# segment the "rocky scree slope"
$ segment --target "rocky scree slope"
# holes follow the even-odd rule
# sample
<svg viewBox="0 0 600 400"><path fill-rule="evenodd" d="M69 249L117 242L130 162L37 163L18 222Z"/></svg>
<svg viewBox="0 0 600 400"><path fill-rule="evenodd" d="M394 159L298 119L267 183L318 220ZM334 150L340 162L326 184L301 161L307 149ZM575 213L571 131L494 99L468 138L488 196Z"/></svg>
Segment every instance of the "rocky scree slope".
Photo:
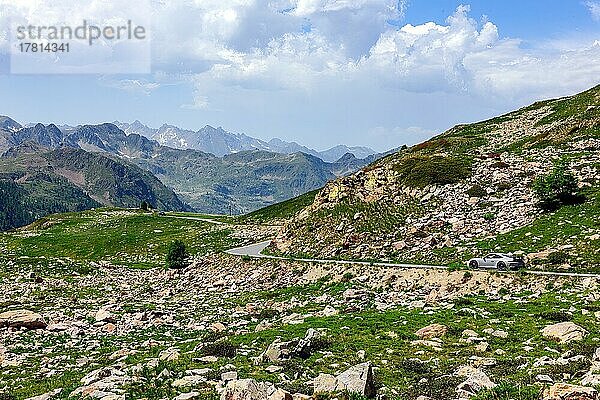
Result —
<svg viewBox="0 0 600 400"><path fill-rule="evenodd" d="M272 251L289 255L329 258L370 259L388 259L436 263L457 262L486 251L524 251L530 254L530 259L543 259L556 252L559 264L573 263L583 267L597 266L600 231L596 220L600 202L598 193L600 158L600 85L575 96L541 102L496 118L478 123L457 126L440 135L375 162L357 173L328 183L311 204L290 220L271 246ZM531 186L536 177L548 173L558 160L565 160L587 199L583 205L565 207L555 213L542 214Z"/></svg>
<svg viewBox="0 0 600 400"><path fill-rule="evenodd" d="M46 269L22 259L6 260L0 287L0 300L8 305L0 315L0 393L23 399L37 395L64 400L80 395L107 400L142 399L287 399L308 400L347 389L368 396L378 395L392 399L469 399L476 394L499 388L512 394L523 393L520 399L533 400L547 383L575 382L593 386L598 381L596 345L598 309L597 279L526 278L516 275L397 269L306 264L282 260L254 260L246 262L237 258L215 254L195 259L190 267L181 271L131 269L105 263L94 263L94 272L80 275L69 272L67 259L51 259ZM568 390L589 390L596 394L593 388L572 387ZM283 389L276 398L269 395L277 389ZM267 386L257 394L251 388Z"/></svg>

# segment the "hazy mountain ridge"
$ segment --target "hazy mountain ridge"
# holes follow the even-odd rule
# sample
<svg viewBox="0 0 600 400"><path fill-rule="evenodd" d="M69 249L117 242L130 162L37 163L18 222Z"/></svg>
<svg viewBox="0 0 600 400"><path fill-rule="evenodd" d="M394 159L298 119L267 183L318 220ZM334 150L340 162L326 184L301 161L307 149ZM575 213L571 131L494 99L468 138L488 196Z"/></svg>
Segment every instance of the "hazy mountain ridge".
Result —
<svg viewBox="0 0 600 400"><path fill-rule="evenodd" d="M0 151L11 152L11 147L22 146L29 142L34 142L48 150L67 148L79 149L94 153L105 153L133 163L154 174L165 184L170 187L196 210L210 213L247 212L321 187L329 180L354 171L370 162L374 156L362 161L350 154L333 163L327 163L315 156L302 153L283 154L260 150L236 152L222 157L192 149L185 150L168 147L137 133L127 133L110 123L96 125L82 125L75 127L37 124L14 130L0 130L3 146ZM222 139L221 131L211 128L205 130L206 135ZM227 145L216 140L212 141L222 147ZM169 128L165 127L161 133L167 132ZM136 124L138 129L142 124Z"/></svg>
<svg viewBox="0 0 600 400"><path fill-rule="evenodd" d="M207 125L197 131L183 129L173 125L164 124L159 129L151 128L137 120L132 123L126 123L115 121L114 124L128 134L138 134L157 141L162 145L180 149L194 149L213 154L220 157L225 155L247 150L262 150L285 154L301 152L318 157L327 162L334 162L347 153L351 153L359 160L378 153L369 147L338 145L325 151L317 151L294 142L287 142L277 138L273 138L267 142L244 134L228 132L221 127L216 128Z"/></svg>

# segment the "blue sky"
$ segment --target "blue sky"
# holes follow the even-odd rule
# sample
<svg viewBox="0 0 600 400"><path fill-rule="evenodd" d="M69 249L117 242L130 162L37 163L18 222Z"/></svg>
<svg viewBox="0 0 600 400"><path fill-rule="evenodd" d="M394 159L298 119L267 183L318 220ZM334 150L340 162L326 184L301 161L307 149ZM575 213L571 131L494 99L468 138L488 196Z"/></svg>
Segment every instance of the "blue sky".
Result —
<svg viewBox="0 0 600 400"><path fill-rule="evenodd" d="M162 2L152 0L152 73L124 75L18 75L8 73L8 33L0 35L0 103L0 112L22 122L90 123L139 120L154 127L167 123L195 130L207 124L265 139L276 137L323 149L339 143L369 146L381 150L421 141L458 123L483 119L528 104L535 100L578 92L600 83L600 1L477 1L461 2L446 0L276 0L272 1L234 0L185 0ZM65 0L42 6L34 0L0 0L0 22L4 28L11 14L36 15L54 19L53 12L68 13L73 5ZM102 15L102 0L77 5L78 16L94 10L96 19L111 18L110 9Z"/></svg>

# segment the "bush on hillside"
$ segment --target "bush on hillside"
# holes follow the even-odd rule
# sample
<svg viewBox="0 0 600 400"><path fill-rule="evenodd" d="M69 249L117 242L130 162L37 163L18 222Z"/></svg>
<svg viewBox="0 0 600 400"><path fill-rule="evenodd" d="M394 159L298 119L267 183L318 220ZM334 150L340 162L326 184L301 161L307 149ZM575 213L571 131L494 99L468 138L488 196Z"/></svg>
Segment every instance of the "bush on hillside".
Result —
<svg viewBox="0 0 600 400"><path fill-rule="evenodd" d="M188 264L188 258L189 256L185 244L180 240L175 240L169 244L167 251L166 260L166 267L170 269L178 269L185 268Z"/></svg>
<svg viewBox="0 0 600 400"><path fill-rule="evenodd" d="M471 171L470 162L465 160L447 156L415 156L403 160L398 164L394 166L394 170L399 173L401 182L406 185L412 187L422 187L427 185L438 184L442 185L456 183L471 176Z"/></svg>
<svg viewBox="0 0 600 400"><path fill-rule="evenodd" d="M567 263L569 260L569 256L566 252L562 251L555 251L551 253L550 253L547 258L548 263L552 264L553 265L561 265Z"/></svg>
<svg viewBox="0 0 600 400"><path fill-rule="evenodd" d="M470 197L479 197L477 198L485 197L487 194L486 190L479 185L475 184L465 192Z"/></svg>
<svg viewBox="0 0 600 400"><path fill-rule="evenodd" d="M534 182L533 189L539 201L539 206L546 211L552 211L557 209L564 205L581 203L584 199L577 186L577 180L575 176L568 171L566 162L560 161L553 169L550 174L538 177Z"/></svg>
<svg viewBox="0 0 600 400"><path fill-rule="evenodd" d="M207 356L213 356L231 358L235 357L237 349L237 346L230 341L226 339L220 340L212 343L207 343L202 346L199 351L202 355Z"/></svg>

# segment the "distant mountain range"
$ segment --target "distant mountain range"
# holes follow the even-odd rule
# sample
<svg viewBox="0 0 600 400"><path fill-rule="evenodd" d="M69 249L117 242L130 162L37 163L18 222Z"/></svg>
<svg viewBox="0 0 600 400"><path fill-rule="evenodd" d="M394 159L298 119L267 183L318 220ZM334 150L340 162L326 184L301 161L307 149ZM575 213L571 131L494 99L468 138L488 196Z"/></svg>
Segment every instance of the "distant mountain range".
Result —
<svg viewBox="0 0 600 400"><path fill-rule="evenodd" d="M159 129L151 128L137 120L132 123L122 123L115 120L114 124L128 134L138 134L156 141L162 145L178 149L193 149L213 154L219 157L243 151L254 150L262 150L276 153L289 154L300 152L317 157L326 162L335 162L348 153L359 159L366 158L377 153L374 149L364 147L339 145L324 151L317 151L294 142L288 142L275 138L268 141L268 142L242 134L228 132L221 127L216 128L207 125L197 131L187 130L171 125L164 124Z"/></svg>
<svg viewBox="0 0 600 400"><path fill-rule="evenodd" d="M23 126L8 117L0 117L0 180L10 180L26 192L27 198L46 197L50 203L59 198L59 205L45 210L50 212L75 210L98 205L121 206L136 206L144 199L156 207L167 210L193 210L214 213L243 213L296 196L323 186L329 180L354 172L381 156L373 154L361 160L350 153L345 153L333 162L327 162L316 156L305 152L281 153L259 149L243 150L243 146L264 143L244 135L231 134L223 130L206 127L202 136L204 143L213 143L213 149L241 149L237 151L230 150L223 157L191 148L183 149L166 146L141 134L125 131L111 123L95 125L65 126L34 124ZM344 146L327 151L329 158L344 150ZM298 144L276 141L280 149L287 145L290 150ZM35 216L43 215L45 209L41 207L35 208ZM160 129L162 138L169 136L169 128ZM141 124L133 123L140 133L144 128ZM63 193L71 193L67 199L60 199Z"/></svg>

